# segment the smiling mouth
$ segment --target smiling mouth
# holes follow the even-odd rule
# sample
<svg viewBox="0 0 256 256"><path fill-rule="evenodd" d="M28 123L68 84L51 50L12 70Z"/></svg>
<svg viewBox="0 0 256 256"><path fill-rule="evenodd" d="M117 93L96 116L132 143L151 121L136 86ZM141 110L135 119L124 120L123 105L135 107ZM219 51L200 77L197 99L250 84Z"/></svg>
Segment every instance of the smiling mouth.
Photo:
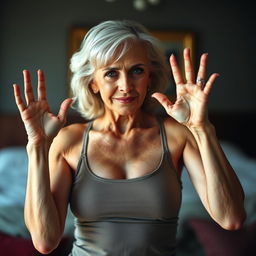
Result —
<svg viewBox="0 0 256 256"><path fill-rule="evenodd" d="M123 104L128 104L134 101L136 97L133 97L129 96L131 97L123 97L115 98L113 99Z"/></svg>

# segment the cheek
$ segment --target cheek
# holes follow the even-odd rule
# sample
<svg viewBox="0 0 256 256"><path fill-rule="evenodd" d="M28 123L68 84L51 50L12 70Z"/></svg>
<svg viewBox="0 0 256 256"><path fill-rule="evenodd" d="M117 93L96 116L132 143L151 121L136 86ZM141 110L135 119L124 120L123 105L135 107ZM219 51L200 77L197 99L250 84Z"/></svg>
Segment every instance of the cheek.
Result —
<svg viewBox="0 0 256 256"><path fill-rule="evenodd" d="M115 86L112 85L114 84L107 83L103 83L105 84L101 87L100 92L100 94L102 99L107 99L112 96L115 92L116 90Z"/></svg>
<svg viewBox="0 0 256 256"><path fill-rule="evenodd" d="M148 90L149 85L150 87L150 78L148 77L144 77L146 78L141 79L139 89L144 92L145 90L145 94Z"/></svg>
<svg viewBox="0 0 256 256"><path fill-rule="evenodd" d="M111 93L115 92L116 88L114 84L112 83L107 83L103 86L102 90L106 93L109 94L113 94Z"/></svg>

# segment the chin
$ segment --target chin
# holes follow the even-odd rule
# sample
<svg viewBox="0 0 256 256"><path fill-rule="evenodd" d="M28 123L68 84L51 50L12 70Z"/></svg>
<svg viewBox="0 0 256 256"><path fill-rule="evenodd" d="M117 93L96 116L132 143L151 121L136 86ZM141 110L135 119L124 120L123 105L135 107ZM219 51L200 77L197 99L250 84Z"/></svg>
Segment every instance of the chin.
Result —
<svg viewBox="0 0 256 256"><path fill-rule="evenodd" d="M134 103L135 104L120 105L122 106L118 105L112 106L112 108L109 108L110 111L118 115L123 116L130 116L134 115L139 112L142 111L141 106L142 108L142 104L138 104L138 102Z"/></svg>
<svg viewBox="0 0 256 256"><path fill-rule="evenodd" d="M128 109L120 109L114 112L121 116L129 116L134 115L141 110L139 109L141 108L132 108Z"/></svg>

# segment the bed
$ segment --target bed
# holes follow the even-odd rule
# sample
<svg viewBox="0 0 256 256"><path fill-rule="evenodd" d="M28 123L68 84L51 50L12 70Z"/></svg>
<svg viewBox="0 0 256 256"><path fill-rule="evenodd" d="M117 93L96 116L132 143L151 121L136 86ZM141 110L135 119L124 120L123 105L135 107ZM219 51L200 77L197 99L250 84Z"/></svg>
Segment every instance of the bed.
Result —
<svg viewBox="0 0 256 256"><path fill-rule="evenodd" d="M203 207L187 176L185 169L182 176L183 190L183 194L182 205L180 213L178 233L178 245L177 256L189 256L238 255L256 255L256 185L256 152L254 149L255 141L255 137L252 137L253 131L253 123L255 119L255 115L243 113L239 114L213 114L209 117L215 125L223 148L229 160L233 166L245 190L245 203L247 214L247 219L243 229L236 231L225 231L212 221ZM34 248L23 220L23 210L27 172L27 157L25 148L26 140L26 136L23 125L18 115L0 115L0 255L25 256L34 256L41 255ZM73 217L69 209L63 238L58 248L49 255L62 256L68 255L73 239ZM68 120L68 124L76 122L83 122L83 118L71 113Z"/></svg>

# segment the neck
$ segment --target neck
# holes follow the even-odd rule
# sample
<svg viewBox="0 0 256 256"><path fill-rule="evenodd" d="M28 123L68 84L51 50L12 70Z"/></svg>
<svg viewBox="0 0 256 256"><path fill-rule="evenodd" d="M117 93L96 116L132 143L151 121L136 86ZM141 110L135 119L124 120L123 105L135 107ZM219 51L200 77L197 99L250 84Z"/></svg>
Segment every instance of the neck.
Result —
<svg viewBox="0 0 256 256"><path fill-rule="evenodd" d="M132 129L137 128L142 128L147 126L149 122L149 115L141 111L139 111L131 115L116 115L112 113L110 113L106 111L103 116L95 120L94 125L97 130L101 130L110 131L117 135L124 135L129 133Z"/></svg>

